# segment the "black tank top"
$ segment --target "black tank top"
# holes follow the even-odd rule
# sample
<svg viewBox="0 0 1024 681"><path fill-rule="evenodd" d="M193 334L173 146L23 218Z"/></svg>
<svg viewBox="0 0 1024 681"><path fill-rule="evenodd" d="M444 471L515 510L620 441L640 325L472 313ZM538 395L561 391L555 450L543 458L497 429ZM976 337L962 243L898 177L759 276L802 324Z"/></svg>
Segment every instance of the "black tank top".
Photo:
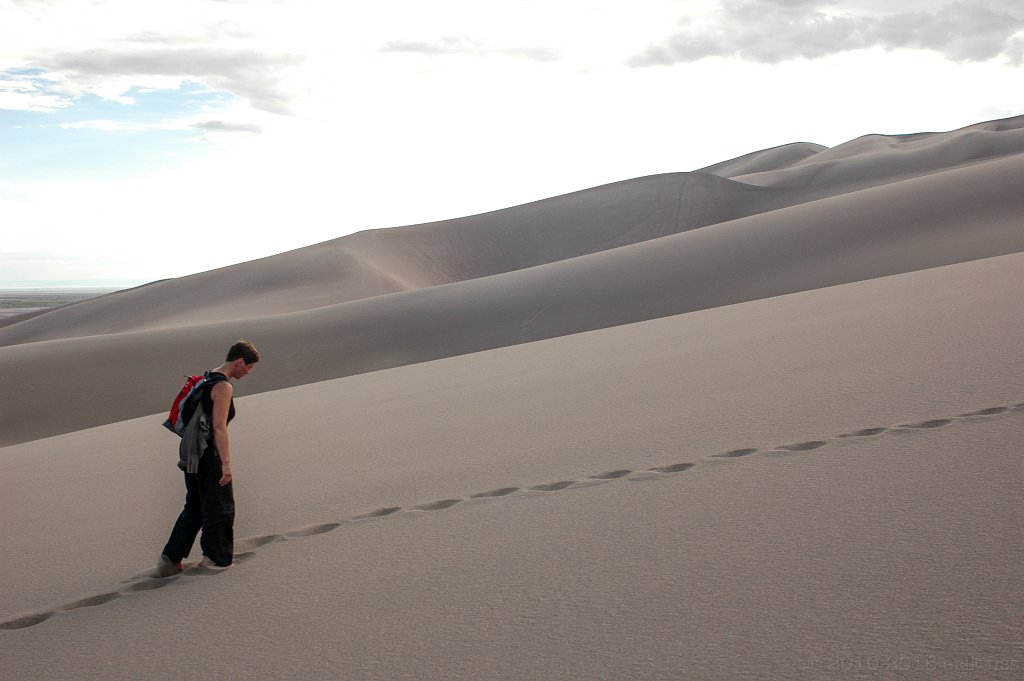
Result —
<svg viewBox="0 0 1024 681"><path fill-rule="evenodd" d="M202 405L205 413L209 415L212 424L212 412L213 408L212 387L203 392ZM227 420L229 424L235 416L235 409L232 396ZM224 380L228 379L222 372L209 372L209 377L220 377Z"/></svg>

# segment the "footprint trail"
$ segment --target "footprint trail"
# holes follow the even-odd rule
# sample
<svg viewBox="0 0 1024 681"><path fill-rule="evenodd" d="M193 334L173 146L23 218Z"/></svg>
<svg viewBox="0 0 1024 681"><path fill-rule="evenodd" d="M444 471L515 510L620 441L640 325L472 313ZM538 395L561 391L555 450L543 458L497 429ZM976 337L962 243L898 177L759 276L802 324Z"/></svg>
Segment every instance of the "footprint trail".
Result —
<svg viewBox="0 0 1024 681"><path fill-rule="evenodd" d="M553 493L572 488L576 489L623 479L633 481L665 479L697 467L700 462L688 461L657 466L641 471L623 468L588 475L576 480L563 480L524 487L508 486L471 494L466 497L442 499L412 506L407 509L401 506L383 507L339 520L308 525L278 534L266 534L241 539L236 542L235 564L241 564L253 558L257 549L274 542L299 540L332 532L352 523L371 522L402 512L433 512L450 508L467 500L493 500L530 492ZM875 438L887 435L909 436L916 432L951 426L958 421L973 422L1002 415L1024 413L1024 401L1006 406L1001 405L965 412L955 416L887 426L868 427L822 439L811 439L796 443L766 448L746 446L707 456L703 461L744 458L759 454L767 457L818 450L832 443L860 438ZM119 590L81 598L48 611L20 615L0 622L0 630L10 631L33 627L64 613L105 604L118 599L164 588L183 578L218 575L226 571L200 567L195 563L187 563L183 572L167 577L157 577L154 570L147 570L124 581L125 586Z"/></svg>

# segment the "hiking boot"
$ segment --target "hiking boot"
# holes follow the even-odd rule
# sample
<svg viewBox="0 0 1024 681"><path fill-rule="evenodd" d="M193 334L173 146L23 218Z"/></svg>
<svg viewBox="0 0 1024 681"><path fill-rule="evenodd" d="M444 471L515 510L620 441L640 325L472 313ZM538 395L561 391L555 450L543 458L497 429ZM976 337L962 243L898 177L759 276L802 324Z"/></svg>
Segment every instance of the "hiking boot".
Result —
<svg viewBox="0 0 1024 681"><path fill-rule="evenodd" d="M156 569L156 577L166 577L180 573L183 571L182 561L175 562L171 561L166 555L161 554Z"/></svg>

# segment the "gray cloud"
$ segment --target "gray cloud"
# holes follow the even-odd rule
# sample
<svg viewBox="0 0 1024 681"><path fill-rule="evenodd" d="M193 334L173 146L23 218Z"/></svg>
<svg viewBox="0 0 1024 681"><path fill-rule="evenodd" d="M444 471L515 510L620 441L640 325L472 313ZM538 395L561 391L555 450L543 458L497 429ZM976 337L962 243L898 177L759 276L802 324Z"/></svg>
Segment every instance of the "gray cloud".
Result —
<svg viewBox="0 0 1024 681"><path fill-rule="evenodd" d="M1021 63L1019 43L1012 37L1024 27L1024 8L1003 0L962 0L948 4L934 11L918 11L884 15L827 14L820 9L838 4L819 0L723 0L720 21L716 26L701 30L687 28L672 35L630 59L628 65L638 67L697 61L710 56L735 57L759 62L772 63L795 58L813 59L851 50L874 47L889 49L908 48L932 50L958 62L987 60L1005 53L1011 62Z"/></svg>
<svg viewBox="0 0 1024 681"><path fill-rule="evenodd" d="M558 53L547 48L536 46L507 46L486 44L467 37L446 36L434 41L390 41L380 48L380 52L393 53L408 53L428 55L492 55L524 58L536 61L554 61L560 58Z"/></svg>
<svg viewBox="0 0 1024 681"><path fill-rule="evenodd" d="M1007 49L1007 56L1009 63L1015 66L1021 66L1024 62L1024 38L1016 38L1011 41Z"/></svg>
<svg viewBox="0 0 1024 681"><path fill-rule="evenodd" d="M256 134L262 134L262 128L256 124L234 123L217 120L212 120L193 124L191 127L208 132L240 132Z"/></svg>
<svg viewBox="0 0 1024 681"><path fill-rule="evenodd" d="M57 53L37 58L34 65L50 71L59 72L85 89L111 77L134 76L168 76L200 81L215 89L227 90L247 100L256 108L278 114L288 114L290 96L286 87L285 70L301 62L301 57L289 54L270 54L252 50L227 50L202 47L151 47L117 50L97 50Z"/></svg>
<svg viewBox="0 0 1024 681"><path fill-rule="evenodd" d="M837 4L838 0L760 0L760 4L787 9L792 8L815 7L820 7L824 5L833 5Z"/></svg>

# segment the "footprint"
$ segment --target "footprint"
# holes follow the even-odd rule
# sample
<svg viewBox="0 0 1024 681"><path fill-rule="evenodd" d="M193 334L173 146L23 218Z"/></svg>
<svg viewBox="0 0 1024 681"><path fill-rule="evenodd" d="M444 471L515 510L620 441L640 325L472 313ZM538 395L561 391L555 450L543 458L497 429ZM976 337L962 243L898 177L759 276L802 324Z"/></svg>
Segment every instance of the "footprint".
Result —
<svg viewBox="0 0 1024 681"><path fill-rule="evenodd" d="M722 458L731 458L748 456L757 452L759 450L752 448L745 448L743 449L738 449L718 454L712 455L713 457Z"/></svg>
<svg viewBox="0 0 1024 681"><path fill-rule="evenodd" d="M807 451L819 448L828 444L824 441L808 441L805 442L777 447L777 450L797 452L798 451Z"/></svg>
<svg viewBox="0 0 1024 681"><path fill-rule="evenodd" d="M36 625L52 617L56 613L52 612L44 612L25 616L4 622L0 624L0 629L11 630L26 628Z"/></svg>
<svg viewBox="0 0 1024 681"><path fill-rule="evenodd" d="M240 539L234 546L242 551L248 551L265 545L283 538L282 535L276 534L272 534Z"/></svg>
<svg viewBox="0 0 1024 681"><path fill-rule="evenodd" d="M511 494L521 489L517 487L505 487L472 495L471 498L490 498L504 496Z"/></svg>
<svg viewBox="0 0 1024 681"><path fill-rule="evenodd" d="M82 599L63 606L57 609L60 611L69 611L81 608L96 606L109 602L122 596L121 592L111 592L108 593Z"/></svg>
<svg viewBox="0 0 1024 681"><path fill-rule="evenodd" d="M445 500L424 504L414 507L414 510L429 511L440 510L449 508L461 502L461 499L448 499Z"/></svg>
<svg viewBox="0 0 1024 681"><path fill-rule="evenodd" d="M332 523L327 523L314 525L287 532L284 536L288 537L302 537L318 535L332 531L340 527L341 523L334 522Z"/></svg>
<svg viewBox="0 0 1024 681"><path fill-rule="evenodd" d="M589 476L589 479L600 480L608 480L621 478L633 472L631 469L622 469L620 470L615 470L595 475Z"/></svg>
<svg viewBox="0 0 1024 681"><path fill-rule="evenodd" d="M1007 413L1010 409L1007 407L993 407L991 408L983 409L958 415L962 417L983 416Z"/></svg>
<svg viewBox="0 0 1024 681"><path fill-rule="evenodd" d="M127 591L136 592L149 591L165 587L170 584L179 579L179 575L165 578L150 579L138 582L129 586Z"/></svg>
<svg viewBox="0 0 1024 681"><path fill-rule="evenodd" d="M403 509L400 507L387 507L379 509L370 512L355 516L353 520L360 520L383 517L397 512Z"/></svg>
<svg viewBox="0 0 1024 681"><path fill-rule="evenodd" d="M126 579L121 580L122 583L132 583L144 578L157 579L163 579L159 576L156 568L151 568L136 574ZM200 561L198 560L186 560L182 562L183 571L194 567L198 565ZM236 544L236 549L238 546L241 541Z"/></svg>
<svg viewBox="0 0 1024 681"><path fill-rule="evenodd" d="M665 480L664 476L659 472L652 470L648 470L646 471L640 471L632 474L625 479L631 482L642 482L656 480Z"/></svg>
<svg viewBox="0 0 1024 681"><path fill-rule="evenodd" d="M697 465L693 463L679 463L661 467L655 467L648 470L663 473L672 473L685 471Z"/></svg>
<svg viewBox="0 0 1024 681"><path fill-rule="evenodd" d="M1013 405L1012 410L1017 411L1024 411L1024 403L1020 403Z"/></svg>
<svg viewBox="0 0 1024 681"><path fill-rule="evenodd" d="M247 561L256 556L255 552L251 552L237 553L233 555L233 563L242 563Z"/></svg>
<svg viewBox="0 0 1024 681"><path fill-rule="evenodd" d="M559 481L557 482L548 483L535 486L529 488L530 490L550 492L551 491L557 491L562 490L574 484L577 481Z"/></svg>
<svg viewBox="0 0 1024 681"><path fill-rule="evenodd" d="M948 419L934 419L911 424L905 424L898 427L902 428L923 429L927 429L941 427L952 423L952 421Z"/></svg>
<svg viewBox="0 0 1024 681"><path fill-rule="evenodd" d="M157 570L155 568L151 568L136 574L126 579L121 580L122 583L130 583L140 579L147 578L156 578L157 574Z"/></svg>
<svg viewBox="0 0 1024 681"><path fill-rule="evenodd" d="M890 429L882 427L877 428L869 428L839 435L840 438L862 437L875 436L886 432Z"/></svg>

